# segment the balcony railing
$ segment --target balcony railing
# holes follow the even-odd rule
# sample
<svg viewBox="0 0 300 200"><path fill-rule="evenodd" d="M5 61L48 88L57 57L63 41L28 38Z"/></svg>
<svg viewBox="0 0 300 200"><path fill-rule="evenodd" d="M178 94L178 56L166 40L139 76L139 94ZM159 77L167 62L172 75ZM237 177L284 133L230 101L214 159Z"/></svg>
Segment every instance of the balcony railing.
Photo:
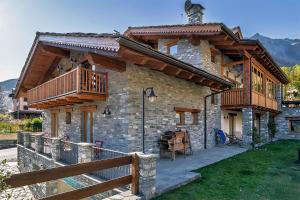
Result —
<svg viewBox="0 0 300 200"><path fill-rule="evenodd" d="M227 91L225 91L222 95L221 102L222 106L240 105L242 105L244 104L243 92L243 88L236 88L238 89L234 89Z"/></svg>
<svg viewBox="0 0 300 200"><path fill-rule="evenodd" d="M236 107L239 106L248 106L245 104L244 93L244 89L242 88L236 88L238 89L234 89L227 91L226 91L222 94L221 103L222 106ZM270 109L275 110L279 109L278 108L277 105L278 105L276 100L265 96L264 94L254 91L252 91L252 105Z"/></svg>
<svg viewBox="0 0 300 200"><path fill-rule="evenodd" d="M42 84L28 91L28 99L29 105L43 101L46 101L73 94L80 94L103 95L107 95L108 86L107 81L107 73L93 71L89 69L85 69L81 67L77 67L77 68L70 71L49 81Z"/></svg>

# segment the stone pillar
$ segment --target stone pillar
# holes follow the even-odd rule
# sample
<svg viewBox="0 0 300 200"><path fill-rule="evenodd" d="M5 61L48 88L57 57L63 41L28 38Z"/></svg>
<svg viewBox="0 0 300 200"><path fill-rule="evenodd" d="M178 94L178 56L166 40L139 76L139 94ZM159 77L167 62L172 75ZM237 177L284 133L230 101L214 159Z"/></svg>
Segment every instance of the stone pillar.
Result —
<svg viewBox="0 0 300 200"><path fill-rule="evenodd" d="M155 194L156 188L155 188L156 168L156 162L157 156L153 154L149 154L137 153L130 153L132 154L137 154L137 155L139 159L139 190L138 188L139 193L142 197L142 198L147 200L153 198Z"/></svg>
<svg viewBox="0 0 300 200"><path fill-rule="evenodd" d="M261 143L267 143L269 140L269 130L268 126L269 120L269 112L267 112L263 113L260 117L260 137Z"/></svg>
<svg viewBox="0 0 300 200"><path fill-rule="evenodd" d="M35 151L38 153L42 153L43 151L43 147L44 145L42 139L43 134L36 134L35 137L35 148L36 146Z"/></svg>
<svg viewBox="0 0 300 200"><path fill-rule="evenodd" d="M251 145L253 141L252 142L253 126L253 109L251 108L243 108L242 111L242 135L243 143L246 145Z"/></svg>
<svg viewBox="0 0 300 200"><path fill-rule="evenodd" d="M23 134L21 131L17 131L17 144L24 145L24 141Z"/></svg>
<svg viewBox="0 0 300 200"><path fill-rule="evenodd" d="M90 161L92 161L93 153L92 148L93 144L89 143L78 143L78 163L92 162Z"/></svg>
<svg viewBox="0 0 300 200"><path fill-rule="evenodd" d="M30 133L26 132L23 133L24 143L24 147L29 148L30 148Z"/></svg>
<svg viewBox="0 0 300 200"><path fill-rule="evenodd" d="M55 161L59 161L60 159L60 146L61 138L51 138L51 149L52 159Z"/></svg>

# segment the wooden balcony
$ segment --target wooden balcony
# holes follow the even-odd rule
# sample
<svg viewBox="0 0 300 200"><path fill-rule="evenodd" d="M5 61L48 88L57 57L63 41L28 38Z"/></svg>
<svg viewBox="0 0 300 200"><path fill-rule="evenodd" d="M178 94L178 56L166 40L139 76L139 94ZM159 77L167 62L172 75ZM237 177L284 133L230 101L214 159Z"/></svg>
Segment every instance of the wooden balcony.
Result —
<svg viewBox="0 0 300 200"><path fill-rule="evenodd" d="M235 108L239 108L247 106L245 102L246 102L244 98L244 89L242 88L236 88L238 89L233 89L225 92L222 94L221 101L221 105L222 107ZM276 100L265 96L265 95L255 91L252 91L252 106L258 107L263 109L278 110L277 104Z"/></svg>
<svg viewBox="0 0 300 200"><path fill-rule="evenodd" d="M108 86L108 81L107 73L103 73L90 70L79 67L57 77L34 88L28 91L28 103L30 107L39 108L47 108L66 105L73 105L73 104L96 100L105 100L107 96Z"/></svg>

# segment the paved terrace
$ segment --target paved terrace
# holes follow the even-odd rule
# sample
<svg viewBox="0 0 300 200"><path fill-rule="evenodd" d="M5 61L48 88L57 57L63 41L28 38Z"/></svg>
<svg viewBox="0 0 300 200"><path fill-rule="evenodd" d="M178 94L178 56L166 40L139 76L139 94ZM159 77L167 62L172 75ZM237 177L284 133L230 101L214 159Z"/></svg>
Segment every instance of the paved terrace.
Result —
<svg viewBox="0 0 300 200"><path fill-rule="evenodd" d="M183 155L176 155L175 162L168 158L160 159L157 162L156 187L156 194L159 195L163 193L186 184L200 177L201 175L192 171L212 164L231 157L244 152L248 149L235 146L222 146L195 152L191 155L187 155L185 159Z"/></svg>

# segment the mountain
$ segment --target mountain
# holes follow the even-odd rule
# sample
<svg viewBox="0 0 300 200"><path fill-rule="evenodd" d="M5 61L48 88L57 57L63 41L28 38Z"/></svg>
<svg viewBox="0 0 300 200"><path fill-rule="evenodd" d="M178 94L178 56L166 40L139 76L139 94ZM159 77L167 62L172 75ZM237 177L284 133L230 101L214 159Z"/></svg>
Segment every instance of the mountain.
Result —
<svg viewBox="0 0 300 200"><path fill-rule="evenodd" d="M0 82L0 86L3 91L3 94L5 98L5 102L6 106L9 110L12 110L12 100L9 96L10 92L11 94L12 89L16 87L16 84L18 79L10 79L8 80L7 80Z"/></svg>
<svg viewBox="0 0 300 200"><path fill-rule="evenodd" d="M254 39L258 40L262 43L272 56L277 63L281 66L293 66L297 64L300 64L300 39L287 39L289 38L281 39L274 39L261 35L257 33L257 34L253 35L250 39Z"/></svg>

